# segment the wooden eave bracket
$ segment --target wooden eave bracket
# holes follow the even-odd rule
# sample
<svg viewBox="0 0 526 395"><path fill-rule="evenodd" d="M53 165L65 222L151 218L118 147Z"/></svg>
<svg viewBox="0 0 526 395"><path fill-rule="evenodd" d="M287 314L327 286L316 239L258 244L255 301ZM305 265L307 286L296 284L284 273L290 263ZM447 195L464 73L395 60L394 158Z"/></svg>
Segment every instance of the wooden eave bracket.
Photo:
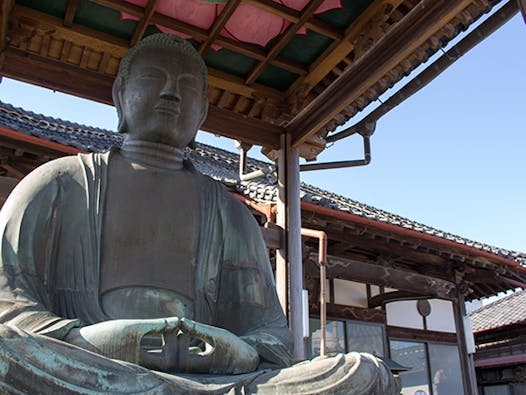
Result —
<svg viewBox="0 0 526 395"><path fill-rule="evenodd" d="M292 144L295 148L302 144L305 139L323 129L326 125L349 105L366 91L376 81L397 65L419 47L433 34L471 3L470 0L447 1L443 0L423 0L422 4L411 11L396 25L389 31L325 90L288 124L286 128L293 138Z"/></svg>
<svg viewBox="0 0 526 395"><path fill-rule="evenodd" d="M14 5L14 0L2 0L0 7L0 54L3 52L7 44L7 34L9 21L9 17ZM3 61L3 57L0 63L0 71Z"/></svg>

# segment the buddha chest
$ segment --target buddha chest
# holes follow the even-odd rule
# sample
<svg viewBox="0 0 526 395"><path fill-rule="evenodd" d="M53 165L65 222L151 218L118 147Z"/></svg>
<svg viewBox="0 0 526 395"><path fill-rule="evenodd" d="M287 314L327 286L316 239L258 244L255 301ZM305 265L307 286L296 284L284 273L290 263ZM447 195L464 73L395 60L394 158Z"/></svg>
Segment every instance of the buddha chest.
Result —
<svg viewBox="0 0 526 395"><path fill-rule="evenodd" d="M194 273L198 226L200 215L198 184L195 175L185 170L165 170L132 163L119 155L115 155L108 171L108 181L102 227L101 248L101 291L103 308L110 318L151 318L172 316L189 317L193 316L194 286Z"/></svg>

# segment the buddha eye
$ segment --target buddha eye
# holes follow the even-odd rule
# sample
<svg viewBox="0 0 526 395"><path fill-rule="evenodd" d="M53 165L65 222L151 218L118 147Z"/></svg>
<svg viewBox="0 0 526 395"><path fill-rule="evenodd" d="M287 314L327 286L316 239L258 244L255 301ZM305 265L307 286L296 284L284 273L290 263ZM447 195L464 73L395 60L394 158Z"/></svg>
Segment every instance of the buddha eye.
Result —
<svg viewBox="0 0 526 395"><path fill-rule="evenodd" d="M163 79L165 78L164 74L157 70L153 69L148 69L138 73L138 78L143 79Z"/></svg>

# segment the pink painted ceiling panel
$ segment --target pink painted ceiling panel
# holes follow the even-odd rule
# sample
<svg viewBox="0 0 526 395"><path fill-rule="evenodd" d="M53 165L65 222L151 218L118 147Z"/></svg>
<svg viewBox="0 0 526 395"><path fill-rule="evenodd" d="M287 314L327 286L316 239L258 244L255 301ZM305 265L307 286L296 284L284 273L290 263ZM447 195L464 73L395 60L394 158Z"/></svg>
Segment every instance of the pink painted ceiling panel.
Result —
<svg viewBox="0 0 526 395"><path fill-rule="evenodd" d="M225 37L231 38L240 41L266 46L270 40L282 33L291 23L282 18L249 4L240 4L226 24L220 34ZM224 1L182 0L160 0L156 12L208 31L212 26L216 18L224 8ZM296 10L300 11L308 4L310 0L274 0L275 2ZM315 12L320 13L343 6L340 0L325 0ZM177 34L188 39L188 35L157 25L161 31ZM125 0L131 3L143 7L147 5L147 0ZM121 18L137 20L138 18L122 12ZM297 33L306 35L306 29L302 28Z"/></svg>

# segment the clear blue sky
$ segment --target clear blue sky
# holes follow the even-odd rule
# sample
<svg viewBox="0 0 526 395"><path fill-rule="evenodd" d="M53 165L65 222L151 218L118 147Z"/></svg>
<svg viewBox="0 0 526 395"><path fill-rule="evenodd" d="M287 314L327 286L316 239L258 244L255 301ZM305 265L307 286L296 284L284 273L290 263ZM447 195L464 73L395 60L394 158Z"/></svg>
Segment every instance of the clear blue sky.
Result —
<svg viewBox="0 0 526 395"><path fill-rule="evenodd" d="M457 62L423 90L383 117L378 123L376 132L372 139L372 163L366 167L303 173L302 180L337 193L458 235L505 248L526 252L526 26L520 15L516 17ZM9 80L5 78L0 85L0 100L29 110L80 123L115 130L117 122L114 108ZM361 140L353 138L337 142L319 157L319 161L357 159L361 154ZM234 142L225 138L215 138L206 133L200 133L197 140L234 151ZM383 98L389 97L390 91Z"/></svg>

